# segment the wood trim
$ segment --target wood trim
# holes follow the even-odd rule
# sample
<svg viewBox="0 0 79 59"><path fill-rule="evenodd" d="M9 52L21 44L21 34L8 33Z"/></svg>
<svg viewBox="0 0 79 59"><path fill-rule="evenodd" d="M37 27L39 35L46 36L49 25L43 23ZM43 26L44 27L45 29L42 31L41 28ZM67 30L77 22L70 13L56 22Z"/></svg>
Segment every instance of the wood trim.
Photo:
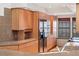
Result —
<svg viewBox="0 0 79 59"><path fill-rule="evenodd" d="M39 19L38 16L39 18L38 12L33 12L33 38L38 39L39 29Z"/></svg>
<svg viewBox="0 0 79 59"><path fill-rule="evenodd" d="M39 19L44 20L48 20L48 15L46 13L40 12L39 13Z"/></svg>
<svg viewBox="0 0 79 59"><path fill-rule="evenodd" d="M52 35L53 31L53 26L54 16L50 16L50 32Z"/></svg>
<svg viewBox="0 0 79 59"><path fill-rule="evenodd" d="M38 48L37 46L38 49L38 53L39 51L40 47L39 49L40 44L39 43L40 43L39 40L39 13L36 11L34 11L33 14L33 35L32 35L34 39L36 39L38 42Z"/></svg>
<svg viewBox="0 0 79 59"><path fill-rule="evenodd" d="M21 7L17 7L15 8L11 8L11 10L18 9L24 10L27 11L33 12L33 11L29 9L25 9Z"/></svg>

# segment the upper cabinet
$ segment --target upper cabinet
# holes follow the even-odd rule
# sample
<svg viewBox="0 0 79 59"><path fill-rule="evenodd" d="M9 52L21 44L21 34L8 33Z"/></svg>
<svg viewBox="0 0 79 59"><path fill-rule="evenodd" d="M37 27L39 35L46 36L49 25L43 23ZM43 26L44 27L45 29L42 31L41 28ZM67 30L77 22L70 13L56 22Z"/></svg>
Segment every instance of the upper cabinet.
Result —
<svg viewBox="0 0 79 59"><path fill-rule="evenodd" d="M12 9L12 29L14 30L18 30L19 28L19 13L18 9Z"/></svg>
<svg viewBox="0 0 79 59"><path fill-rule="evenodd" d="M27 9L17 8L13 8L12 11L12 30L19 30L32 29L32 11L26 10Z"/></svg>
<svg viewBox="0 0 79 59"><path fill-rule="evenodd" d="M24 13L25 24L25 28L28 29L32 29L32 28L33 24L32 26L33 20L33 16L32 11L25 10Z"/></svg>

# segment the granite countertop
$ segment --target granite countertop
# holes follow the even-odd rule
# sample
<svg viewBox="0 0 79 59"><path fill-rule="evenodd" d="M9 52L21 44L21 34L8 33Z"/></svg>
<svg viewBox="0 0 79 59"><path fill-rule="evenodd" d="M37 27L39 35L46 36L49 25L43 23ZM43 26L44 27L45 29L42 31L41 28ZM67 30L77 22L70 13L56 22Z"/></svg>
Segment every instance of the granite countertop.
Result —
<svg viewBox="0 0 79 59"><path fill-rule="evenodd" d="M15 41L6 41L0 42L0 46L12 45L17 45L25 43L28 43L36 40L34 38L30 38L30 39L23 40Z"/></svg>

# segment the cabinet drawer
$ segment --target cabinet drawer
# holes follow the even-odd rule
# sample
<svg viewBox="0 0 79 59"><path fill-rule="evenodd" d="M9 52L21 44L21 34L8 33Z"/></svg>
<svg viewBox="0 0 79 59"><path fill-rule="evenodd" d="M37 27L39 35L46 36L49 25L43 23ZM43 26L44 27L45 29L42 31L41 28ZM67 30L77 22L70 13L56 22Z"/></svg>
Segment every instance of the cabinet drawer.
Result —
<svg viewBox="0 0 79 59"><path fill-rule="evenodd" d="M22 48L30 46L38 43L37 41L34 41L30 42L19 45L19 48Z"/></svg>
<svg viewBox="0 0 79 59"><path fill-rule="evenodd" d="M29 46L22 48L20 48L20 52L21 51L28 53L37 53L38 51L38 46L34 45L30 46Z"/></svg>
<svg viewBox="0 0 79 59"><path fill-rule="evenodd" d="M18 50L18 46L1 46L0 49L4 49L13 50Z"/></svg>

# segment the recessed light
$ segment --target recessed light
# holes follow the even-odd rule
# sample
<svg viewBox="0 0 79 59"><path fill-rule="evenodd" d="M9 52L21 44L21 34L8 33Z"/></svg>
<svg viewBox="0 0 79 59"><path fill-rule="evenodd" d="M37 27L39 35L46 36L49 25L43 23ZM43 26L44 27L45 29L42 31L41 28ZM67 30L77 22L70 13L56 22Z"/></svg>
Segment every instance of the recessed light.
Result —
<svg viewBox="0 0 79 59"><path fill-rule="evenodd" d="M52 8L52 5L50 3L49 8Z"/></svg>

